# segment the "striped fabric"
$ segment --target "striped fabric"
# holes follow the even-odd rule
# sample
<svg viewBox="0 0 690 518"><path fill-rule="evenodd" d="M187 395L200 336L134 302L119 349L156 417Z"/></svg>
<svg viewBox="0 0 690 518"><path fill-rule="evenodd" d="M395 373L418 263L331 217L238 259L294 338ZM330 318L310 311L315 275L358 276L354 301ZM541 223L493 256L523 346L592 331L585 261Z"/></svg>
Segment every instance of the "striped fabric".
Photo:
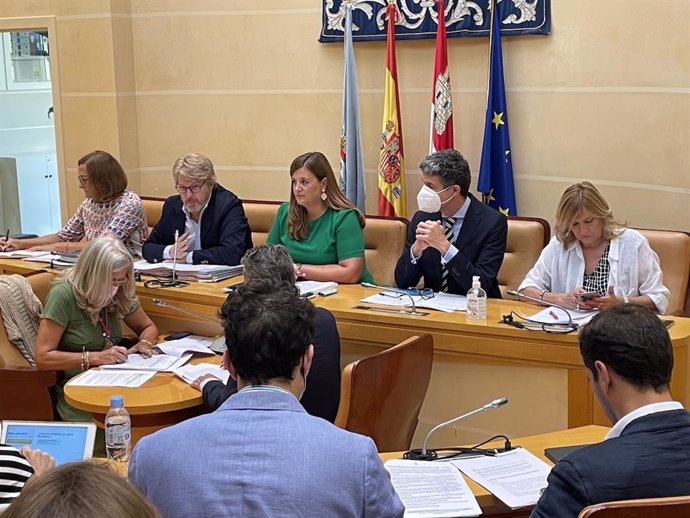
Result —
<svg viewBox="0 0 690 518"><path fill-rule="evenodd" d="M0 512L10 504L13 499L17 497L28 479L32 475L34 471L29 463L16 448L4 444L0 444Z"/></svg>
<svg viewBox="0 0 690 518"><path fill-rule="evenodd" d="M443 218L443 222L444 234L447 240L451 243L454 241L453 228L456 218ZM446 264L442 262L441 279L441 289L440 291L445 293L448 292L448 270Z"/></svg>

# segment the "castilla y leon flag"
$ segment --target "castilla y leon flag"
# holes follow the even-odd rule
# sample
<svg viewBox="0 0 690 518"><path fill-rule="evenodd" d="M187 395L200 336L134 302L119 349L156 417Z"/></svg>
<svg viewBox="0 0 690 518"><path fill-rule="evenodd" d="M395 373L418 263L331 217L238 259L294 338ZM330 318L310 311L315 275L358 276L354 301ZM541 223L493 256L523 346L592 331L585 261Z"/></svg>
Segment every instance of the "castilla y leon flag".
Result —
<svg viewBox="0 0 690 518"><path fill-rule="evenodd" d="M397 73L395 49L395 23L397 8L393 0L386 8L387 20L387 58L385 78L383 120L378 177L378 210L380 215L404 217L406 212L404 156L402 131L397 80Z"/></svg>
<svg viewBox="0 0 690 518"><path fill-rule="evenodd" d="M477 190L482 193L484 202L508 216L515 216L517 212L514 188L512 162L508 124L508 115L504 81L501 39L500 19L495 2L491 4L492 16L490 38L489 80L484 134Z"/></svg>
<svg viewBox="0 0 690 518"><path fill-rule="evenodd" d="M453 113L450 78L450 73L448 69L447 48L447 41L445 25L444 0L437 0L437 18L438 24L436 40L434 76L432 88L430 134L430 153L444 149L453 149Z"/></svg>
<svg viewBox="0 0 690 518"><path fill-rule="evenodd" d="M344 49L344 75L343 98L343 117L340 150L341 163L340 178L340 188L344 195L363 213L365 212L365 198L364 167L360 132L356 70L352 38L352 4L347 3L346 7Z"/></svg>

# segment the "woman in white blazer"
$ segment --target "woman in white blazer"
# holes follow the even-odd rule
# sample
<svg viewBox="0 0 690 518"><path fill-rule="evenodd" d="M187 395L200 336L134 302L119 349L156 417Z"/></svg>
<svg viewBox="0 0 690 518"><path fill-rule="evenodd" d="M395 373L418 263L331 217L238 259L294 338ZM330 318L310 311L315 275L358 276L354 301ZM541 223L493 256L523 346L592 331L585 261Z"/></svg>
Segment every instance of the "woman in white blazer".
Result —
<svg viewBox="0 0 690 518"><path fill-rule="evenodd" d="M519 287L521 293L539 300L545 304L555 304L574 309L597 309L604 310L618 303L631 303L640 304L660 313L664 313L668 307L670 292L664 285L658 257L642 234L617 222L608 204L599 191L590 182L581 182L568 187L562 195L556 214L555 234Z"/></svg>

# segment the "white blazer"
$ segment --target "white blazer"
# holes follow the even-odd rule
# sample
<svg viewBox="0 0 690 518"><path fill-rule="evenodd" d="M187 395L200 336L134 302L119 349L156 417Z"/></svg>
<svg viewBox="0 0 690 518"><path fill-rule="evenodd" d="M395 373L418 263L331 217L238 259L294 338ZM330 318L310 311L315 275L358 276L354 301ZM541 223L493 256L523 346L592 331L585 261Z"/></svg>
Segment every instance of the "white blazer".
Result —
<svg viewBox="0 0 690 518"><path fill-rule="evenodd" d="M670 292L663 284L663 276L657 255L650 247L647 238L634 229L622 229L620 233L612 239L608 257L610 266L609 285L615 287L616 296L630 296L647 295L653 301L659 313L663 314L668 309ZM585 264L581 244L576 240L567 250L555 235L543 250L537 262L520 285L519 290L529 287L556 292L568 292L582 286Z"/></svg>

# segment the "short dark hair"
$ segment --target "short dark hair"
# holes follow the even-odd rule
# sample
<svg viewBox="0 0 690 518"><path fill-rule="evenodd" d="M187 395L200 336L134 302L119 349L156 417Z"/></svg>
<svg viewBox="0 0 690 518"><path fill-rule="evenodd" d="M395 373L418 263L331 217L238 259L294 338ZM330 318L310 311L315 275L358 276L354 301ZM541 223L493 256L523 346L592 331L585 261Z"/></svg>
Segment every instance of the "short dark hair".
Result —
<svg viewBox="0 0 690 518"><path fill-rule="evenodd" d="M120 196L124 192L127 187L128 181L125 171L117 160L110 154L104 151L96 150L84 156L77 161L78 165L85 165L87 173L95 194L94 199L97 203Z"/></svg>
<svg viewBox="0 0 690 518"><path fill-rule="evenodd" d="M263 244L247 251L242 259L244 269L245 285L255 291L264 292L272 292L287 289L293 292L296 290L295 283L295 273L292 260L288 251L283 245Z"/></svg>
<svg viewBox="0 0 690 518"><path fill-rule="evenodd" d="M459 185L462 197L468 195L471 179L470 169L467 161L459 151L452 149L446 149L428 155L419 165L421 171L423 175L439 176L441 182L444 187L448 187L452 185Z"/></svg>
<svg viewBox="0 0 690 518"><path fill-rule="evenodd" d="M597 374L594 363L600 361L630 383L640 388L651 388L658 393L668 389L674 362L671 339L665 325L657 315L643 306L631 304L619 304L597 315L584 327L579 336L580 350L585 366L589 369L596 382Z"/></svg>
<svg viewBox="0 0 690 518"><path fill-rule="evenodd" d="M292 379L295 367L299 365L311 341L313 333L314 307L310 302L299 297L297 293L281 290L274 293L256 291L246 286L229 295L221 310L228 354L238 376L247 382L254 384L265 384L268 380L276 378Z"/></svg>

